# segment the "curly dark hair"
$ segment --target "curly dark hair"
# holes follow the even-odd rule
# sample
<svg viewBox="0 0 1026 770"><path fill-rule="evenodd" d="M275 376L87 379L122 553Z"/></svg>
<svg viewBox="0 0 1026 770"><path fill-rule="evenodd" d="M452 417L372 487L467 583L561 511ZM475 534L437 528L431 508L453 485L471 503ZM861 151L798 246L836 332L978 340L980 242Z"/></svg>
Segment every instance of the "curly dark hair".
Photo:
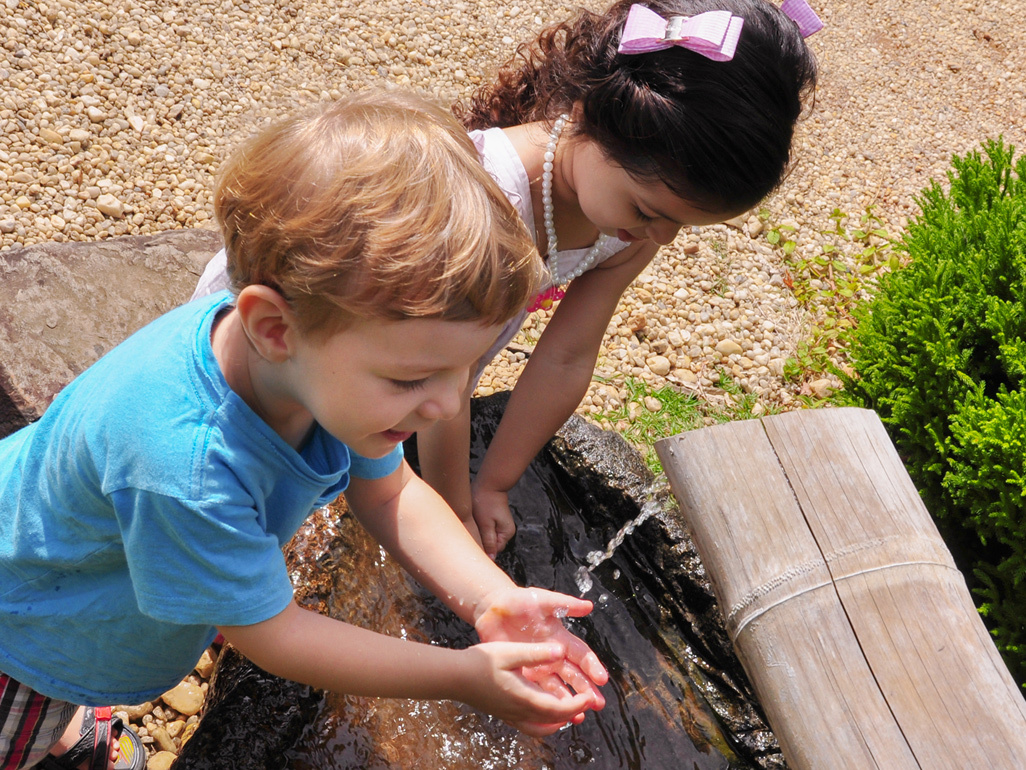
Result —
<svg viewBox="0 0 1026 770"><path fill-rule="evenodd" d="M619 54L616 49L632 0L619 0L602 15L583 10L574 18L546 27L535 42L522 45L499 70L495 81L476 90L468 105L456 104L454 112L467 128L502 127L553 119L572 110L576 118L568 131L595 141L608 158L642 181L660 181L685 200L719 210L746 210L778 186L789 170L794 129L806 99L814 93L817 74L816 60L792 20L767 0L649 0L644 4L662 16L693 15L712 10L728 10L745 20L733 60L721 63L680 47L638 55Z"/></svg>

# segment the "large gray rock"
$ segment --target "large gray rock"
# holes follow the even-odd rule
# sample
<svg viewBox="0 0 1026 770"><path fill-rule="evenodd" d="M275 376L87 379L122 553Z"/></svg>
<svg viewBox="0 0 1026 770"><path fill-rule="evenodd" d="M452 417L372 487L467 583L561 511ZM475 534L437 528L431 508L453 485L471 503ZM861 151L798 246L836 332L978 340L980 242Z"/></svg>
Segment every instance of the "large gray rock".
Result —
<svg viewBox="0 0 1026 770"><path fill-rule="evenodd" d="M112 347L150 321L188 299L206 262L221 246L221 236L212 230L190 229L145 236L133 236L86 243L49 243L0 252L0 437L38 418L60 389Z"/></svg>

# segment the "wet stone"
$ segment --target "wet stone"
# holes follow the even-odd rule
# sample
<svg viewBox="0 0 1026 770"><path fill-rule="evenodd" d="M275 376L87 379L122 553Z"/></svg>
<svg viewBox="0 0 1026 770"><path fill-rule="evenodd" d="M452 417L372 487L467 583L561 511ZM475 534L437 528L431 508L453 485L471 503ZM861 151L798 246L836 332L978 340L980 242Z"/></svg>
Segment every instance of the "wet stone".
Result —
<svg viewBox="0 0 1026 770"><path fill-rule="evenodd" d="M566 621L611 669L607 708L576 726L539 740L527 738L507 726L458 703L361 698L316 692L262 673L227 646L216 667L206 710L192 739L185 745L176 768L221 768L229 755L239 770L287 767L291 770L353 770L372 767L401 767L405 770L504 768L696 768L783 768L783 759L752 698L750 686L730 648L710 587L665 482L654 481L640 456L619 436L574 417L546 447L510 494L519 532L498 562L516 581L580 595L577 578L583 568L590 582L584 595L597 605L590 617ZM460 648L476 642L474 631L416 584L368 538L340 501L312 516L286 549L298 601L311 609L388 634ZM508 393L474 400L472 456L474 469L501 416ZM416 448L411 442L406 455L416 464ZM223 745L246 749L233 755ZM625 523L638 523L625 535Z"/></svg>

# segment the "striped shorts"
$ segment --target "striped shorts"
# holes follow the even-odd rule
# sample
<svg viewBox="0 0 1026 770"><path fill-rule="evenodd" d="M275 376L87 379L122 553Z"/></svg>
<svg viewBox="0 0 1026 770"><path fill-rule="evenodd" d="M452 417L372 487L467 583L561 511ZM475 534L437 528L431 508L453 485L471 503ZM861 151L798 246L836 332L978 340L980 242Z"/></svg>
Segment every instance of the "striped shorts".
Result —
<svg viewBox="0 0 1026 770"><path fill-rule="evenodd" d="M0 770L16 770L20 768L30 768L43 758L66 730L78 708L75 704L46 697L0 672Z"/></svg>

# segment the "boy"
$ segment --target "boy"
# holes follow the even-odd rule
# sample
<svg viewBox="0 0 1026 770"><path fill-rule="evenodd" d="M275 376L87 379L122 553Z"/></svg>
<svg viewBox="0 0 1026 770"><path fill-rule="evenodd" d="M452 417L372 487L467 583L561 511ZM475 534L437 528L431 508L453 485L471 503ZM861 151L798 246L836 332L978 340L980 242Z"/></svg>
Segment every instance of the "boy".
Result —
<svg viewBox="0 0 1026 770"><path fill-rule="evenodd" d="M226 165L215 193L215 210L224 235L233 289L176 309L130 337L63 390L40 421L0 441L0 668L11 686L46 696L46 713L66 715L69 704L139 703L162 693L185 676L218 631L256 664L277 675L326 689L385 697L458 699L540 736L605 705L598 688L608 677L594 654L558 618L588 614L590 602L542 590L519 588L487 558L442 499L412 473L402 457L402 441L414 432L457 413L473 364L538 287L542 265L520 220L477 160L466 133L440 108L403 94L375 93L351 98L275 125L245 145ZM411 573L477 629L483 644L457 651L390 638L303 610L296 605L280 549L307 515L344 491L353 514ZM2 767L29 767L54 746L50 740L27 741L23 724L0 725Z"/></svg>

